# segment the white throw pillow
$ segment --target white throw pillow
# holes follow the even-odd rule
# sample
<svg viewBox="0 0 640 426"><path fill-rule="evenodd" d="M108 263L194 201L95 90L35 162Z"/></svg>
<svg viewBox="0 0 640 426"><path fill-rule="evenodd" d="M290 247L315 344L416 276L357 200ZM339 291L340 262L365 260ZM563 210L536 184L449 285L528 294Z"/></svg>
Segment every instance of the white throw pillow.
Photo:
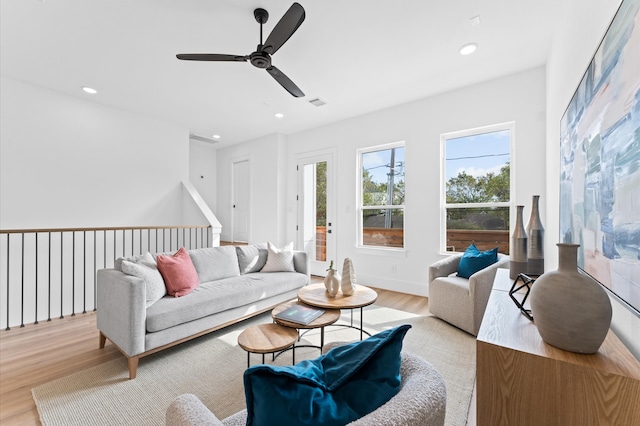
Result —
<svg viewBox="0 0 640 426"><path fill-rule="evenodd" d="M265 265L260 272L295 272L293 260L293 242L291 242L280 249L271 243L267 241L267 260Z"/></svg>
<svg viewBox="0 0 640 426"><path fill-rule="evenodd" d="M150 253L147 253L135 263L127 260L122 260L122 272L129 275L135 276L144 280L146 288L146 307L150 306L166 295L166 287L162 276L158 270L156 262Z"/></svg>

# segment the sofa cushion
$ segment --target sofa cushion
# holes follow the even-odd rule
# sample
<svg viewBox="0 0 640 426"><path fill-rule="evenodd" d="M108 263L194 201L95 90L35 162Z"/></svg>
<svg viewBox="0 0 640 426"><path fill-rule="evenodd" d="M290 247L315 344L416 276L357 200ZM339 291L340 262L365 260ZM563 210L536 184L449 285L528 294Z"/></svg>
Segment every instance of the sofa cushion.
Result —
<svg viewBox="0 0 640 426"><path fill-rule="evenodd" d="M244 381L247 410L247 425L344 425L371 412L385 403L399 392L401 381L400 373L402 340L411 325L404 325L378 333L364 340L336 347L324 355L314 360L303 361L293 366L256 365L244 371Z"/></svg>
<svg viewBox="0 0 640 426"><path fill-rule="evenodd" d="M238 259L234 246L220 246L216 247L195 249L188 251L189 255L198 274L200 283L212 281L241 275L240 274L238 263Z"/></svg>
<svg viewBox="0 0 640 426"><path fill-rule="evenodd" d="M179 298L165 297L149 307L146 313L146 328L148 332L156 332L230 309L246 305L249 313L253 304L259 301L300 288L308 283L308 279L305 274L297 273L263 273L259 272L208 282L202 283L189 294Z"/></svg>
<svg viewBox="0 0 640 426"><path fill-rule="evenodd" d="M458 265L457 277L468 278L472 275L498 261L498 247L482 252L472 243L466 250L462 256Z"/></svg>
<svg viewBox="0 0 640 426"><path fill-rule="evenodd" d="M267 260L267 248L265 244L258 245L235 246L239 266L240 274L259 272L264 266Z"/></svg>
<svg viewBox="0 0 640 426"><path fill-rule="evenodd" d="M156 259L158 268L163 278L169 295L176 297L180 297L189 293L198 286L199 282L198 276L187 250L182 247L172 256L164 255L158 255Z"/></svg>
<svg viewBox="0 0 640 426"><path fill-rule="evenodd" d="M271 243L267 241L267 258L266 263L260 272L294 272L295 270L293 260L293 241L280 249Z"/></svg>
<svg viewBox="0 0 640 426"><path fill-rule="evenodd" d="M122 272L129 275L135 276L144 280L146 289L146 307L148 307L162 298L166 293L166 287L162 276L157 268L156 262L150 253L146 253L143 257L139 259L137 263L132 262L128 260L123 259L121 263Z"/></svg>
<svg viewBox="0 0 640 426"><path fill-rule="evenodd" d="M114 265L114 269L123 272L122 266L122 262L126 260L127 261L134 263L138 263L144 256L145 255L131 255L133 256L125 257L120 257L115 260ZM152 253L152 257L154 258L154 263L155 261L155 257Z"/></svg>

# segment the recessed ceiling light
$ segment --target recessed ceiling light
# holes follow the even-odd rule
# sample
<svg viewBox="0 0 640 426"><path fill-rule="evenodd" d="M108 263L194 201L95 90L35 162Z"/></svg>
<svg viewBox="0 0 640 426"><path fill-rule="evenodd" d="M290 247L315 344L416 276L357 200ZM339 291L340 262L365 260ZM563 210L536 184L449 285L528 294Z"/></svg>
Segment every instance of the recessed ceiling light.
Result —
<svg viewBox="0 0 640 426"><path fill-rule="evenodd" d="M471 54L471 53L475 52L478 46L477 43L470 43L465 45L460 48L460 54L465 55Z"/></svg>
<svg viewBox="0 0 640 426"><path fill-rule="evenodd" d="M284 116L284 114L282 113L276 113L273 115L277 118L283 118Z"/></svg>
<svg viewBox="0 0 640 426"><path fill-rule="evenodd" d="M221 137L220 135L216 134L215 134L211 136L215 139L220 139Z"/></svg>
<svg viewBox="0 0 640 426"><path fill-rule="evenodd" d="M87 93L92 94L96 94L97 92L97 90L90 87L84 86L82 86L82 90Z"/></svg>

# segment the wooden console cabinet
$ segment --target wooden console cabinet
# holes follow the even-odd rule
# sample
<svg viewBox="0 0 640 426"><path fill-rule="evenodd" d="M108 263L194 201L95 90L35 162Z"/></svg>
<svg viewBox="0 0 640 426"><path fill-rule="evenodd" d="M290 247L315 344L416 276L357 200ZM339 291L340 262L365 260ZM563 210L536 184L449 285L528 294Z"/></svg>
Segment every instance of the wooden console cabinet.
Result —
<svg viewBox="0 0 640 426"><path fill-rule="evenodd" d="M640 364L611 330L597 354L583 355L561 350L543 342L534 324L523 316L508 295L511 284L508 270L501 268L498 272L477 339L477 422L478 426L516 425L640 425Z"/></svg>

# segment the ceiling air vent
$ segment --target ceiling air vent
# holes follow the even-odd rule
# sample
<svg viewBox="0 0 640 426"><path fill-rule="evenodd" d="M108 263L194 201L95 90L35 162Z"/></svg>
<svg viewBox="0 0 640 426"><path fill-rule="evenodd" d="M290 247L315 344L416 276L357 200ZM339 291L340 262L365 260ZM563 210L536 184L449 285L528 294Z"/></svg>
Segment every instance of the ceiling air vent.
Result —
<svg viewBox="0 0 640 426"><path fill-rule="evenodd" d="M215 144L213 143L218 143L219 141L214 139L201 136L191 133L189 135L190 140L191 139L192 139L200 141Z"/></svg>
<svg viewBox="0 0 640 426"><path fill-rule="evenodd" d="M326 102L319 98L316 98L309 100L309 104L310 103L315 106L318 107L322 106L326 104Z"/></svg>

